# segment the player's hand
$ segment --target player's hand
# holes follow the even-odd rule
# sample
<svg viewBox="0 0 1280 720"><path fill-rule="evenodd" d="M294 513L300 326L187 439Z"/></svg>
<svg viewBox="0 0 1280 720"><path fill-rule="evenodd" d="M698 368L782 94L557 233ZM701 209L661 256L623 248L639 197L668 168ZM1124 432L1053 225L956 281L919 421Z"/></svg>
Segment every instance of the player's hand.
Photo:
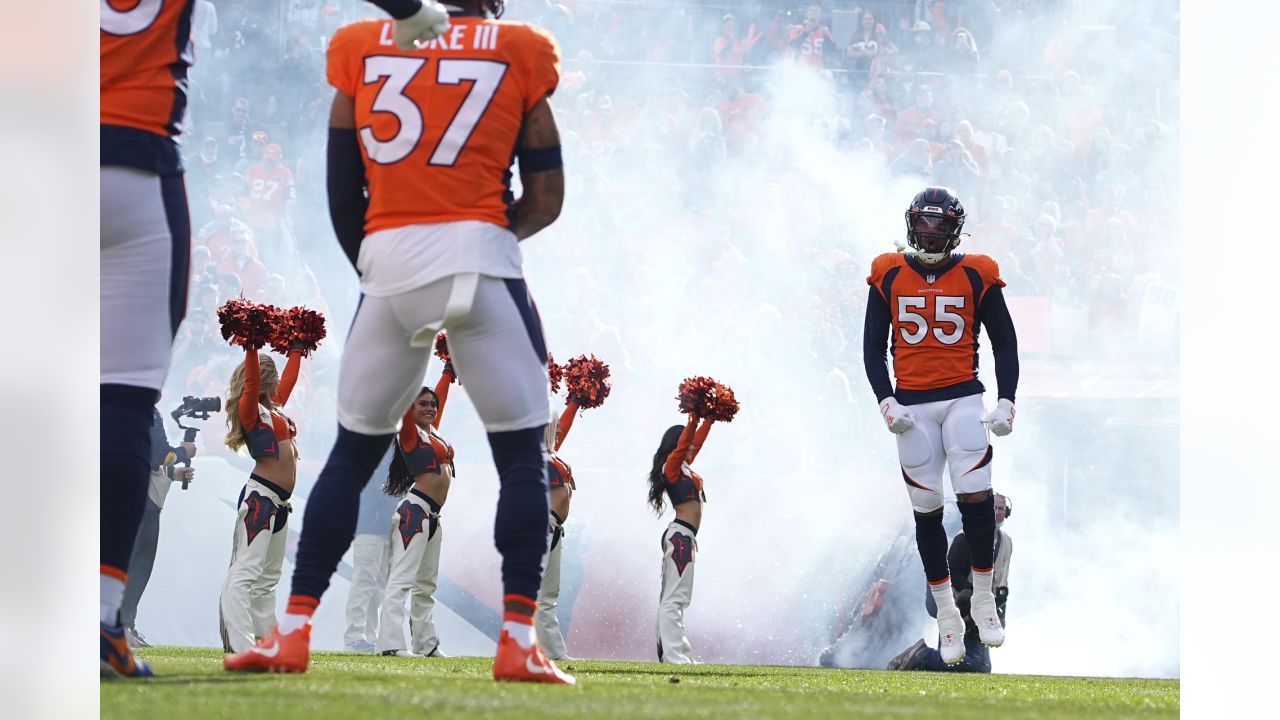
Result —
<svg viewBox="0 0 1280 720"><path fill-rule="evenodd" d="M194 479L195 470L193 467L175 467L172 480L176 482L190 482Z"/></svg>
<svg viewBox="0 0 1280 720"><path fill-rule="evenodd" d="M197 447L194 443L190 442L182 442L180 446L182 448L187 452L187 457L190 458L195 456L197 452Z"/></svg>
<svg viewBox="0 0 1280 720"><path fill-rule="evenodd" d="M424 0L420 9L408 18L394 21L394 41L398 48L405 51L411 51L435 39L447 31L449 27L448 11L440 3L429 0Z"/></svg>
<svg viewBox="0 0 1280 720"><path fill-rule="evenodd" d="M880 403L880 410L888 428L893 434L902 434L914 426L914 415L910 409L898 403L894 397L890 396Z"/></svg>
<svg viewBox="0 0 1280 720"><path fill-rule="evenodd" d="M1014 418L1016 413L1014 403L1006 398L998 401L996 408L983 419L984 423L988 424L992 433L999 437L1007 436L1012 432Z"/></svg>

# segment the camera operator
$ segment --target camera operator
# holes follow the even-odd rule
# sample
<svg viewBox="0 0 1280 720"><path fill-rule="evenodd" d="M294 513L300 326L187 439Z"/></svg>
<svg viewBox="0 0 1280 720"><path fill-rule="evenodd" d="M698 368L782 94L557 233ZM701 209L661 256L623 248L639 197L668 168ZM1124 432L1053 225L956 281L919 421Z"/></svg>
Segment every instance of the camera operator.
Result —
<svg viewBox="0 0 1280 720"><path fill-rule="evenodd" d="M134 544L129 566L130 570L122 600L120 614L130 647L144 647L148 645L136 628L137 607L151 575L158 544L160 514L172 482L190 482L194 476L194 467L179 467L179 463L189 461L196 453L196 444L185 441L176 446L169 445L162 414L158 408L153 408L151 431L151 468L146 505Z"/></svg>
<svg viewBox="0 0 1280 720"><path fill-rule="evenodd" d="M980 640L977 628L969 615L972 590L971 557L967 539L962 531L952 541L948 554L948 563L952 572L951 579L957 605L965 619L966 627L964 639L965 655L962 661L954 665L944 664L938 650L928 647L921 638L888 663L888 670L930 670L937 671L991 673L990 650ZM1012 549L1011 537L1001 528L1004 520L1011 515L1011 503L1006 496L997 493L994 498L996 527L994 572L992 585L996 598L996 608L1001 624L1005 624L1009 566ZM931 593L926 593L926 606L930 614L936 617L937 609Z"/></svg>

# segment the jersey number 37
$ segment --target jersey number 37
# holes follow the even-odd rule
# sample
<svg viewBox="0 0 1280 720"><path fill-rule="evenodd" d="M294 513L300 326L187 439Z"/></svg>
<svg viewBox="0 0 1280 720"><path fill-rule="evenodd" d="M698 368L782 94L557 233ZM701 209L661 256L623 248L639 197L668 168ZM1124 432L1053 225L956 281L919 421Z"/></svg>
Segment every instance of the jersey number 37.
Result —
<svg viewBox="0 0 1280 720"><path fill-rule="evenodd" d="M360 138L371 161L384 165L401 161L413 152L423 137L426 119L422 108L405 94L405 89L432 59L395 56L370 56L365 59L363 81L367 86L386 79L374 100L370 110L395 115L400 129L389 139L378 139L370 126L360 127ZM442 59L435 62L435 83L439 85L458 85L466 81L471 81L471 88L431 154L429 164L435 166L452 166L488 107L509 68L505 63L487 60Z"/></svg>

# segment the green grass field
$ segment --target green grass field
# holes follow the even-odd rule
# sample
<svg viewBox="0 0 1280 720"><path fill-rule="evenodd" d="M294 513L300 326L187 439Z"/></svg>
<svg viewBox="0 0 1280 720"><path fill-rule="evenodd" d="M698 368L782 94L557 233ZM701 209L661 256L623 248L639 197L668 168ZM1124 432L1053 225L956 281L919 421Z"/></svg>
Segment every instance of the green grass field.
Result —
<svg viewBox="0 0 1280 720"><path fill-rule="evenodd" d="M316 720L359 718L730 718L937 717L952 720L1004 718L1118 718L1177 717L1181 684L1175 680L1111 679L1002 675L971 675L754 666L707 665L675 667L649 663L572 661L564 665L578 677L578 687L497 684L491 680L491 660L483 658L419 659L317 652L306 675L242 675L223 672L220 652L212 649L150 648L139 652L162 676L148 681L103 681L100 691L102 718L189 720L208 718L305 718Z"/></svg>

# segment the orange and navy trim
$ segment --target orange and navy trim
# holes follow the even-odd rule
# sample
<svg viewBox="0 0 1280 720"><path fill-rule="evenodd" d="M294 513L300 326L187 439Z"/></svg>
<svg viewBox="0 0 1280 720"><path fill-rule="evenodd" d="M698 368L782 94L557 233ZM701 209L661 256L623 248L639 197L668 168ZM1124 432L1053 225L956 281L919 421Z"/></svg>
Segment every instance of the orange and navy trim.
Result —
<svg viewBox="0 0 1280 720"><path fill-rule="evenodd" d="M116 567L104 564L100 564L100 574L112 577L122 582L127 582L127 572Z"/></svg>
<svg viewBox="0 0 1280 720"><path fill-rule="evenodd" d="M930 586L940 586L950 581L950 575L948 575L940 580L934 581L928 581Z"/></svg>
<svg viewBox="0 0 1280 720"><path fill-rule="evenodd" d="M526 596L515 594L508 594L503 596L503 603L515 603L527 606L529 608L535 610L537 609L537 604L535 600Z"/></svg>
<svg viewBox="0 0 1280 720"><path fill-rule="evenodd" d="M913 480L906 472L905 469L902 469L902 475L906 484L919 489L934 492L931 488L926 487Z"/></svg>
<svg viewBox="0 0 1280 720"><path fill-rule="evenodd" d="M993 458L993 447L989 444L985 454L981 460L973 467L966 471L966 475L990 464Z"/></svg>
<svg viewBox="0 0 1280 720"><path fill-rule="evenodd" d="M319 599L310 596L300 595L291 595L289 600L286 612L290 614L304 615L308 617L312 616L317 608L319 603Z"/></svg>

